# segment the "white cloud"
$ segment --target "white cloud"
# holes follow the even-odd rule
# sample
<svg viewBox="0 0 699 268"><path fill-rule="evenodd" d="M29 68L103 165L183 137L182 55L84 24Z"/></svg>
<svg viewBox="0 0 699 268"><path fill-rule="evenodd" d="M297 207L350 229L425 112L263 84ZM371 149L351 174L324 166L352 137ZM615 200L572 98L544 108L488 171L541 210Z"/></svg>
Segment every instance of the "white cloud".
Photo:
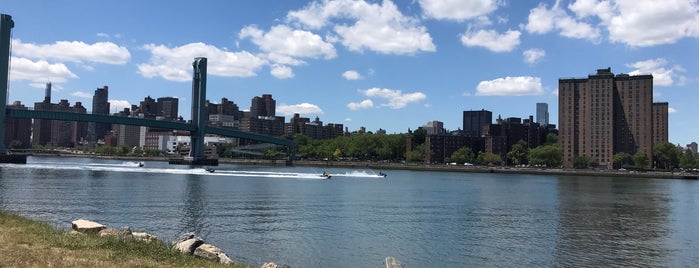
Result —
<svg viewBox="0 0 699 268"><path fill-rule="evenodd" d="M635 62L625 66L636 69L628 74L632 75L653 74L653 82L654 86L670 86L678 84L683 84L686 79L685 77L679 74L685 71L681 66L677 65L668 67L669 64L667 60L663 58L661 58Z"/></svg>
<svg viewBox="0 0 699 268"><path fill-rule="evenodd" d="M290 115L296 114L305 115L318 115L323 114L323 110L318 106L314 104L306 103L300 103L302 104L289 105L283 104L276 107L276 112L285 116Z"/></svg>
<svg viewBox="0 0 699 268"><path fill-rule="evenodd" d="M481 81L478 85L476 95L481 96L511 96L534 95L539 95L543 94L543 89L540 77L523 76L518 77L511 77L499 78L488 81Z"/></svg>
<svg viewBox="0 0 699 268"><path fill-rule="evenodd" d="M431 18L461 21L489 14L497 9L499 1L495 0L419 0L419 3L426 17Z"/></svg>
<svg viewBox="0 0 699 268"><path fill-rule="evenodd" d="M110 42L99 42L92 44L88 44L78 41L58 41L53 44L38 44L24 43L18 39L12 39L12 45L13 49L12 51L14 56L34 59L62 61L82 63L87 62L114 64L125 64L130 60L131 56L130 52L125 48Z"/></svg>
<svg viewBox="0 0 699 268"><path fill-rule="evenodd" d="M545 34L552 31L558 31L561 36L578 39L585 39L597 44L602 36L599 29L585 22L579 21L567 14L568 13L559 6L558 0L551 9L548 9L546 5L542 3L535 8L530 10L527 23L524 27L529 33L538 34Z"/></svg>
<svg viewBox="0 0 699 268"><path fill-rule="evenodd" d="M371 108L374 106L373 100L367 99L358 103L352 102L351 102L346 106L351 110L355 110Z"/></svg>
<svg viewBox="0 0 699 268"><path fill-rule="evenodd" d="M479 30L475 32L469 31L461 35L461 41L463 45L471 47L478 46L486 48L494 52L505 52L510 51L520 43L520 38L521 33L518 31L507 30L504 34L500 34L493 30Z"/></svg>
<svg viewBox="0 0 699 268"><path fill-rule="evenodd" d="M161 77L167 80L176 81L190 81L192 77L192 62L195 57L207 57L207 71L208 75L228 77L246 77L255 76L258 69L267 63L267 61L246 51L238 52L229 52L207 44L201 43L192 43L182 46L171 48L161 45L148 44L143 47L151 53L149 62L138 65L139 73L146 78Z"/></svg>
<svg viewBox="0 0 699 268"><path fill-rule="evenodd" d="M624 43L631 46L638 46L642 47L663 44L671 44L685 37L699 37L699 33L696 30L699 24L699 6L696 0L671 0L660 2L652 0L618 0L614 2L614 16L604 20L603 23L608 26L611 41Z"/></svg>
<svg viewBox="0 0 699 268"><path fill-rule="evenodd" d="M544 50L535 48L533 49L529 49L523 52L524 59L524 63L525 62L529 64L535 64L539 62L546 56L546 52Z"/></svg>
<svg viewBox="0 0 699 268"><path fill-rule="evenodd" d="M345 118L344 122L345 121L346 122L350 122L353 120L350 118Z"/></svg>
<svg viewBox="0 0 699 268"><path fill-rule="evenodd" d="M120 100L110 99L109 101L111 113L112 111L113 113L122 111L126 108L131 108L131 104L128 101L124 100Z"/></svg>
<svg viewBox="0 0 699 268"><path fill-rule="evenodd" d="M379 105L395 109L400 109L406 106L407 104L419 102L427 98L424 93L419 92L403 94L401 90L397 90L377 88L372 88L365 90L361 90L359 91L368 97L373 97L378 98L385 99L389 102Z"/></svg>
<svg viewBox="0 0 699 268"><path fill-rule="evenodd" d="M292 69L290 67L282 65L276 64L272 64L270 74L277 78L282 79L286 79L291 78L295 76Z"/></svg>
<svg viewBox="0 0 699 268"><path fill-rule="evenodd" d="M33 61L25 58L15 57L11 57L11 61L12 67L10 71L10 79L13 81L30 81L34 86L43 87L43 84L47 82L59 83L63 83L70 79L78 78L78 76L73 73L62 63L50 63L44 60Z"/></svg>
<svg viewBox="0 0 699 268"><path fill-rule="evenodd" d="M93 95L89 93L80 91L76 91L72 93L71 92L71 96L74 96L80 98L88 99L92 99L93 97Z"/></svg>
<svg viewBox="0 0 699 268"><path fill-rule="evenodd" d="M332 1L313 2L303 9L289 12L287 16L287 22L296 23L312 29L320 29L327 26L331 26L338 41L352 51L362 52L366 49L380 53L389 54L411 54L421 51L427 51L431 52L437 50L425 26L420 25L418 20L410 17L404 16L392 1L384 1L380 4L354 0L338 0ZM336 24L331 23L332 19L338 19Z"/></svg>
<svg viewBox="0 0 699 268"><path fill-rule="evenodd" d="M587 39L594 42L600 39L600 28L607 28L608 40L636 47L644 47L674 43L683 38L694 38L699 37L699 5L696 0L671 0L659 2L655 0L577 0L568 5L568 9L574 13L576 17L570 16L560 5L558 0L550 10L543 3L530 11L528 23L525 27L530 33L541 34L556 30L566 37Z"/></svg>
<svg viewBox="0 0 699 268"><path fill-rule="evenodd" d="M349 71L345 71L342 75L346 80L357 80L362 79L362 77L357 71L353 70L347 70Z"/></svg>
<svg viewBox="0 0 699 268"><path fill-rule="evenodd" d="M248 38L264 52L268 54L270 59L283 64L298 65L303 64L303 61L296 60L297 58L330 59L337 57L334 46L331 43L324 41L322 37L311 32L299 30L294 30L285 25L278 25L271 28L269 32L265 33L254 25L243 27L239 34L239 38Z"/></svg>
<svg viewBox="0 0 699 268"><path fill-rule="evenodd" d="M672 114L673 113L677 113L678 111L678 110L672 107L668 107L668 113Z"/></svg>

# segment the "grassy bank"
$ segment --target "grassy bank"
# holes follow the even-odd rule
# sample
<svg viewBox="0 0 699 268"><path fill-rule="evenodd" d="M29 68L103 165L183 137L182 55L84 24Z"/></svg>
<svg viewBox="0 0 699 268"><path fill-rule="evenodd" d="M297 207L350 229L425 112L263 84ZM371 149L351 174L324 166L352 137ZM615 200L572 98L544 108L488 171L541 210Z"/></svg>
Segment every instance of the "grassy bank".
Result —
<svg viewBox="0 0 699 268"><path fill-rule="evenodd" d="M168 245L160 241L148 243L139 241L125 240L114 237L99 237L95 235L89 235L71 234L67 231L57 229L46 223L27 219L0 211L0 257L0 267L154 267L247 267L238 265L225 265L183 254L170 250Z"/></svg>

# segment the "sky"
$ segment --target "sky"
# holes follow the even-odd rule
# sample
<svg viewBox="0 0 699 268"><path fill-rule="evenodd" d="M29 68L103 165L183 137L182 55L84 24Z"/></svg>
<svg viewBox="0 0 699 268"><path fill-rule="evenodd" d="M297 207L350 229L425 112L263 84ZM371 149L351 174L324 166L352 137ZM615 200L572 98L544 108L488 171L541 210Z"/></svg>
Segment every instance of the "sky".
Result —
<svg viewBox="0 0 699 268"><path fill-rule="evenodd" d="M375 1L365 0L306 1L290 0L211 0L191 1L169 0L124 0L112 1L74 0L0 0L0 13L12 15L13 20L9 102L18 100L28 106L43 100L45 83L52 82L52 102L65 98L72 104L79 101L90 111L94 90L107 84L112 112L117 112L148 97L179 97L179 113L186 119L190 118L192 62L195 57L208 57L207 99L218 104L223 97L233 101L243 110L250 110L251 98L271 93L277 104L276 113L289 119L294 113L328 123L342 124L351 131L364 127L369 131L385 130L389 133L404 133L433 121L441 121L448 130L462 129L462 111L486 109L503 118L536 116L536 102L548 103L551 123L558 122L558 78L585 78L599 69L610 67L613 73L654 75L654 102L669 102L669 141L683 145L699 140L699 106L699 5L696 0L572 0L568 1L448 0Z"/></svg>

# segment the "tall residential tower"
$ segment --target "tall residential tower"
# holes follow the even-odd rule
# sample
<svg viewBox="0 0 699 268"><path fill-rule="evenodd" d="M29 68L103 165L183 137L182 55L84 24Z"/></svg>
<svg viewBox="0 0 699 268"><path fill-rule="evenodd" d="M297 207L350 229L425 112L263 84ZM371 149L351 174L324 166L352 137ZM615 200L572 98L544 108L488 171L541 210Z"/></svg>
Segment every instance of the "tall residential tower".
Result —
<svg viewBox="0 0 699 268"><path fill-rule="evenodd" d="M611 71L611 67L606 69L598 69L596 74L590 75L586 78L559 79L559 144L562 151L564 167L572 167L573 158L577 156L585 156L595 160L601 165L611 167L613 155L617 153L624 152L631 154L643 152L652 160L652 148L655 143L667 142L667 104L653 104L653 75L634 75L622 74L614 75Z"/></svg>

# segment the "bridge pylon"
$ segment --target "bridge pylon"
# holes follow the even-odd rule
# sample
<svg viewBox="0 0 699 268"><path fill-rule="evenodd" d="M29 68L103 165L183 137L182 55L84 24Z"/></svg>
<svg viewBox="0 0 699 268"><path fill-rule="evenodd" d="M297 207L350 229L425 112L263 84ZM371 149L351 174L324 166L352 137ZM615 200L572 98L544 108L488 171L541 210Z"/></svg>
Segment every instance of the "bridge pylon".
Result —
<svg viewBox="0 0 699 268"><path fill-rule="evenodd" d="M0 14L0 163L18 163L22 164L26 163L27 157L26 155L9 154L8 153L5 143L5 132L6 128L5 124L6 120L6 111L8 91L10 47L11 29L15 26L11 16L6 14Z"/></svg>

